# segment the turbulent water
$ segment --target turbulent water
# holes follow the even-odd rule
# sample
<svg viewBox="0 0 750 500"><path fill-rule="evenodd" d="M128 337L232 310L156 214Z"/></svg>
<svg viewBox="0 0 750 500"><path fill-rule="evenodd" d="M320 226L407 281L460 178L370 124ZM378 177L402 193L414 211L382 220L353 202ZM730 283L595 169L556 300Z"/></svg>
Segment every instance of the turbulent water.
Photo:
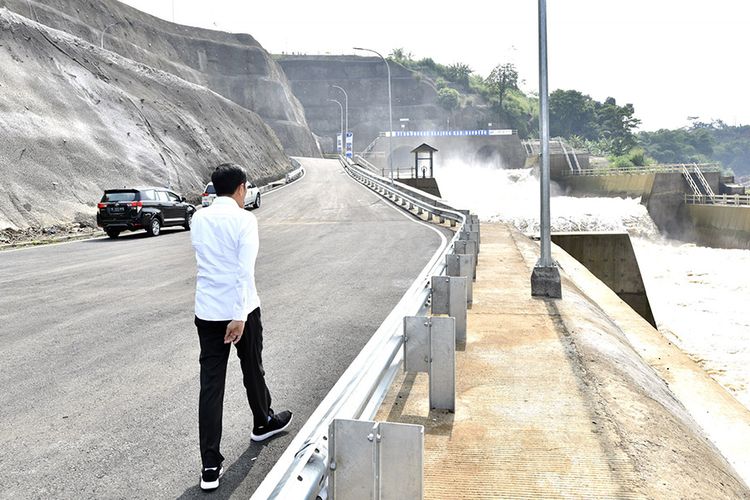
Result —
<svg viewBox="0 0 750 500"><path fill-rule="evenodd" d="M705 370L750 409L750 321L745 312L750 301L750 282L746 270L750 268L750 250L727 250L699 247L669 240L662 237L646 209L637 198L578 198L566 196L560 187L552 184L551 223L553 231L626 231L630 233L659 331L703 366ZM458 163L447 163L435 171L444 198L456 206L469 208L483 220L508 222L526 234L539 234L539 182L529 169L508 170Z"/></svg>

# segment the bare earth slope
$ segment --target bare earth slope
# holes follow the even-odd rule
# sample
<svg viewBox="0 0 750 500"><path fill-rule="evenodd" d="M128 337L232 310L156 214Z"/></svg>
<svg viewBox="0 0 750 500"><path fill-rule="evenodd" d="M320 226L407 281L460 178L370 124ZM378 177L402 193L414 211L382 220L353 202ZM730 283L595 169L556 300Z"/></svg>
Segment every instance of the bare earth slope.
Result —
<svg viewBox="0 0 750 500"><path fill-rule="evenodd" d="M185 80L205 86L240 105L257 113L274 129L288 155L305 156L320 156L318 146L307 125L302 106L294 95L281 68L251 35L233 34L179 25L162 20L114 0L85 1L81 0L0 0L0 4L21 15L32 18L41 23L99 45L102 31L115 22L106 32L105 48L133 60L176 75Z"/></svg>
<svg viewBox="0 0 750 500"><path fill-rule="evenodd" d="M257 182L278 178L290 169L290 164L277 137L259 116L205 88L106 51L78 38L33 22L6 9L0 9L0 197L0 228L50 225L92 215L103 188L145 184L169 185L186 195L198 193L209 176L210 169L221 161L237 161L247 167Z"/></svg>

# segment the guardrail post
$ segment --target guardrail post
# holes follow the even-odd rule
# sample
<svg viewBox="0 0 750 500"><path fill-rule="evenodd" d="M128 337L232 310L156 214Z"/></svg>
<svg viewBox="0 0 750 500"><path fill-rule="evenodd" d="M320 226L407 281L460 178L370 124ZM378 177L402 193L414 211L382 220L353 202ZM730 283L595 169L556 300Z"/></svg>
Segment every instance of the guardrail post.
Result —
<svg viewBox="0 0 750 500"><path fill-rule="evenodd" d="M478 243L481 243L481 235L480 226L479 224L469 223L464 226L466 231L471 232L476 232L477 234L477 239Z"/></svg>
<svg viewBox="0 0 750 500"><path fill-rule="evenodd" d="M472 261L473 271L473 279L476 280L477 258L477 244L475 241L467 240L460 240L455 242L454 247L454 254L467 254L473 257Z"/></svg>
<svg viewBox="0 0 750 500"><path fill-rule="evenodd" d="M427 220L428 222L432 222L433 220L433 216L432 212L427 212Z"/></svg>
<svg viewBox="0 0 750 500"><path fill-rule="evenodd" d="M424 427L420 425L341 419L334 419L329 428L330 472L328 490L331 500L392 499L421 500L423 496L424 452Z"/></svg>
<svg viewBox="0 0 750 500"><path fill-rule="evenodd" d="M439 218L439 222L440 224L444 224L446 220L444 216L440 215Z"/></svg>
<svg viewBox="0 0 750 500"><path fill-rule="evenodd" d="M459 238L461 240L476 241L476 250L477 254L480 253L479 244L479 233L475 231L467 231L465 230L460 233Z"/></svg>
<svg viewBox="0 0 750 500"><path fill-rule="evenodd" d="M473 304L473 286L474 272L475 272L473 263L475 256L473 255L459 254L450 254L446 256L447 276L456 277L460 277L462 276L467 278L467 304Z"/></svg>
<svg viewBox="0 0 750 500"><path fill-rule="evenodd" d="M450 222L450 227L456 227L457 223L458 222L454 219L451 219Z"/></svg>
<svg viewBox="0 0 750 500"><path fill-rule="evenodd" d="M455 323L456 341L465 342L467 333L467 277L432 276L431 287L432 294L431 305L433 315L444 314L455 318Z"/></svg>
<svg viewBox="0 0 750 500"><path fill-rule="evenodd" d="M429 400L431 409L443 409L455 412L455 367L456 321L451 317L404 317L404 370L408 372L427 372L429 376Z"/></svg>
<svg viewBox="0 0 750 500"><path fill-rule="evenodd" d="M423 210L422 208L418 206L417 209L417 213L418 215L422 215L423 214Z"/></svg>

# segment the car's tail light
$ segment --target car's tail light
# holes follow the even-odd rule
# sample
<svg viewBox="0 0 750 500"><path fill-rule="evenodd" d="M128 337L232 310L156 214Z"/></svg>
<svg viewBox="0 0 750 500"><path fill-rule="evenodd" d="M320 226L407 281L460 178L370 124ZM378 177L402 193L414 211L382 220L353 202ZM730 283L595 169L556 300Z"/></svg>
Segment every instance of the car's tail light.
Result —
<svg viewBox="0 0 750 500"><path fill-rule="evenodd" d="M205 192L201 194L203 195L201 196L206 197L210 195L206 192Z"/></svg>
<svg viewBox="0 0 750 500"><path fill-rule="evenodd" d="M142 201L133 201L135 202L130 202L128 205L132 207L137 207L139 208L143 206L143 205Z"/></svg>
<svg viewBox="0 0 750 500"><path fill-rule="evenodd" d="M105 203L98 203L97 206L100 209L106 208L107 204Z"/></svg>

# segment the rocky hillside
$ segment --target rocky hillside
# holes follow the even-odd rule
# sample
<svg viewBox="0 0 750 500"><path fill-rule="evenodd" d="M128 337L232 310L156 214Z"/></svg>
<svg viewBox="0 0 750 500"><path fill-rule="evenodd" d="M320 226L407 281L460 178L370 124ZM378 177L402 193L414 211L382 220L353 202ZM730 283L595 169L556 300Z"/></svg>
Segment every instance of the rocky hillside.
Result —
<svg viewBox="0 0 750 500"><path fill-rule="evenodd" d="M99 48L88 41L47 27L4 9L0 9L0 129L3 135L0 148L0 228L51 225L79 218L90 220L104 188L144 184L170 185L187 196L199 194L214 165L231 159L245 165L259 183L278 178L292 168L276 135L258 115L206 88Z"/></svg>
<svg viewBox="0 0 750 500"><path fill-rule="evenodd" d="M307 126L303 108L293 94L282 70L254 38L248 35L226 33L178 25L154 17L114 0L0 0L0 6L59 30L64 31L99 46L103 29L111 25L105 36L105 47L127 58L176 75L183 79L209 88L240 105L257 113L274 129L288 155L319 156L317 143Z"/></svg>

